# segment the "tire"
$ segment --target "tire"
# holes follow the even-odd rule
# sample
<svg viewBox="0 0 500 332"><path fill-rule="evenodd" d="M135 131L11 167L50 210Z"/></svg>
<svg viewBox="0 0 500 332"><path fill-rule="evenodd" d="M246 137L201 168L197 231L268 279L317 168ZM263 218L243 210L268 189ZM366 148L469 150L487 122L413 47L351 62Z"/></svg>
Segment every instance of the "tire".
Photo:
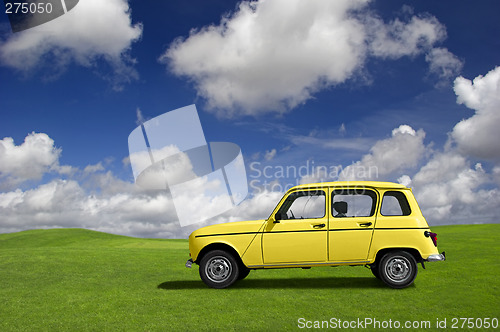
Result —
<svg viewBox="0 0 500 332"><path fill-rule="evenodd" d="M245 278L249 275L250 271L251 270L246 267L242 266L240 266L240 269L239 274L237 279L240 280L244 279Z"/></svg>
<svg viewBox="0 0 500 332"><path fill-rule="evenodd" d="M383 256L378 265L378 272L381 280L389 286L398 289L407 287L411 285L416 277L418 270L417 263L413 255L405 251L392 251Z"/></svg>
<svg viewBox="0 0 500 332"><path fill-rule="evenodd" d="M234 283L237 279L239 274L239 268L238 263L232 254L222 250L214 250L207 253L200 262L199 273L203 282L210 287L220 289L228 287Z"/></svg>
<svg viewBox="0 0 500 332"><path fill-rule="evenodd" d="M378 266L379 265L373 264L371 266L370 264L370 269L373 275L378 279L380 279L380 276Z"/></svg>

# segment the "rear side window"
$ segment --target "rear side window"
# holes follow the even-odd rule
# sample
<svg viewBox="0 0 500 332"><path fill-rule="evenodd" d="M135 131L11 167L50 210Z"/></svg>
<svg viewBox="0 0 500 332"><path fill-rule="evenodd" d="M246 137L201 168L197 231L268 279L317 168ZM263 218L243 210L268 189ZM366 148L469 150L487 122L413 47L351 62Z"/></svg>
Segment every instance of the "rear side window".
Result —
<svg viewBox="0 0 500 332"><path fill-rule="evenodd" d="M381 214L384 216L407 216L411 214L411 210L408 202L404 193L397 191L387 191L383 197L381 209Z"/></svg>
<svg viewBox="0 0 500 332"><path fill-rule="evenodd" d="M366 217L373 216L375 211L377 197L374 191L363 189L343 189L332 191L332 214L334 218L353 217Z"/></svg>

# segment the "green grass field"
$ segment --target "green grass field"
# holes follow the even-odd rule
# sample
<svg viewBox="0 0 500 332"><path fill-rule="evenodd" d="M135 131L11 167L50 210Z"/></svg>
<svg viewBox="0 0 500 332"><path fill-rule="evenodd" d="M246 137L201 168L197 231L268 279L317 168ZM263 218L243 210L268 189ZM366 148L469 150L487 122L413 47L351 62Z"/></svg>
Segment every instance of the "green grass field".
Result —
<svg viewBox="0 0 500 332"><path fill-rule="evenodd" d="M369 318L385 321L430 321L434 328L437 320L447 319L447 327L451 328L451 319L464 317L500 319L500 224L451 226L432 227L438 233L439 249L447 251L447 262L427 263L425 271L420 267L415 284L406 289L396 290L388 288L363 267L324 267L307 270L297 269L267 270L252 271L248 277L227 290L208 289L199 278L197 266L189 270L183 266L188 258L188 245L186 240L137 239L78 229L35 230L9 234L0 234L0 331L108 330L141 331L258 330L256 331L298 329L298 318L310 321L336 319L349 320Z"/></svg>

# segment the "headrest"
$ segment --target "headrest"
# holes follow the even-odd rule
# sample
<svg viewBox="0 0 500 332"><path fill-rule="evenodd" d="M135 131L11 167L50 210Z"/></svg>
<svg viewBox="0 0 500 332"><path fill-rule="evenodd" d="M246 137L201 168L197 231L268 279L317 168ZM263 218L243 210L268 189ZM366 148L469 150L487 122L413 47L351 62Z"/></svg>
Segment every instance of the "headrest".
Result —
<svg viewBox="0 0 500 332"><path fill-rule="evenodd" d="M340 214L346 214L348 209L348 205L347 202L342 201L338 201L333 203L333 208Z"/></svg>

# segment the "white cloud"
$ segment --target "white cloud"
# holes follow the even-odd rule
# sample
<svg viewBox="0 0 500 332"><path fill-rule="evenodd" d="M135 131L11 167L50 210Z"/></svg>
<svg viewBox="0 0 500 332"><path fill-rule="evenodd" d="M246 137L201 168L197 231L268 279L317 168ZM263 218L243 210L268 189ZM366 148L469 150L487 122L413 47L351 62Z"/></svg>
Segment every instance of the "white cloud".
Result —
<svg viewBox="0 0 500 332"><path fill-rule="evenodd" d="M407 169L417 166L419 161L426 155L426 147L424 144L425 132L421 129L417 131L407 125L402 125L392 131L392 137L377 141L372 147L369 153L363 156L361 160L345 168L340 177L340 180L376 180L380 177L386 177L397 171L401 171Z"/></svg>
<svg viewBox="0 0 500 332"><path fill-rule="evenodd" d="M111 171L107 171L104 170L93 173L87 173L83 172L83 176L78 178L80 185L87 191L91 194L104 195L108 196L123 193L135 193L140 191L133 183L125 181L118 179Z"/></svg>
<svg viewBox="0 0 500 332"><path fill-rule="evenodd" d="M435 85L438 87L447 85L451 79L456 77L461 71L463 66L463 62L445 48L434 48L428 52L425 58L429 65L429 69L430 73L439 77L439 82Z"/></svg>
<svg viewBox="0 0 500 332"><path fill-rule="evenodd" d="M403 175L397 179L397 182L403 185L408 187L411 186L412 181L410 177L407 175Z"/></svg>
<svg viewBox="0 0 500 332"><path fill-rule="evenodd" d="M310 173L305 175L300 178L299 183L300 184L317 183L338 180L336 179L332 179L330 178L330 174L328 174L328 170L323 167L313 167Z"/></svg>
<svg viewBox="0 0 500 332"><path fill-rule="evenodd" d="M25 181L41 179L44 173L51 171L55 171L59 169L59 157L62 150L54 147L54 141L47 135L43 133L33 133L27 135L22 145L16 145L11 137L6 137L0 141L0 181L0 189L11 188ZM68 168L63 168L62 171L66 172Z"/></svg>
<svg viewBox="0 0 500 332"><path fill-rule="evenodd" d="M95 173L100 171L104 171L104 168L101 162L98 163L93 165L88 165L84 168L83 172L87 174Z"/></svg>
<svg viewBox="0 0 500 332"><path fill-rule="evenodd" d="M500 168L494 167L491 174L487 173L479 162L472 166L466 155L461 154L459 150L446 144L443 151L432 151L429 145L424 144L425 132L421 130L416 131L408 125L402 125L392 131L392 137L375 142L369 153L364 155L359 161L345 168L340 175L340 180L367 180L396 181L407 186L411 186L424 215L430 224L470 223L485 222L497 222L497 217L500 212L500 191L497 186L500 182ZM488 94L482 97L490 99ZM482 103L479 99L475 103Z"/></svg>
<svg viewBox="0 0 500 332"><path fill-rule="evenodd" d="M342 123L341 126L340 126L338 131L341 136L344 136L347 132L346 127L344 123Z"/></svg>
<svg viewBox="0 0 500 332"><path fill-rule="evenodd" d="M222 117L230 117L238 115L255 115L268 112L285 112L308 100L317 91L346 81L362 68L367 56L394 58L422 53L447 36L443 27L433 16L413 16L406 22L395 20L386 24L366 9L368 0L342 0L332 1L312 0L306 1L292 0L241 2L236 12L221 19L220 25L213 25L191 31L189 37L174 41L160 58L174 74L188 78L193 82L199 95L205 98L213 112Z"/></svg>
<svg viewBox="0 0 500 332"><path fill-rule="evenodd" d="M279 191L271 191L263 189L256 191L253 195L231 210L223 214L214 221L217 222L227 222L231 221L254 220L264 219L268 218L285 192Z"/></svg>
<svg viewBox="0 0 500 332"><path fill-rule="evenodd" d="M435 43L443 40L446 36L446 31L444 26L433 16L428 15L424 16L412 16L408 22L404 22L399 19L396 19L386 24L381 19L371 16L366 16L366 21L367 31L369 35L369 49L371 54L377 57L396 59L405 56L415 56L431 48Z"/></svg>
<svg viewBox="0 0 500 332"><path fill-rule="evenodd" d="M82 170L69 166L59 166L60 148L55 147L53 139L43 133L30 133L22 144L15 145L13 139L8 137L0 140L0 190L0 232L10 232L36 228L69 227L80 227L128 235L156 237L185 237L190 229L180 229L172 202L166 191L142 191L132 183L120 180L100 162L86 167ZM67 176L73 179L56 179L38 185L34 184L48 173L52 173ZM30 180L34 186L30 189L13 189L16 185Z"/></svg>
<svg viewBox="0 0 500 332"><path fill-rule="evenodd" d="M415 184L424 184L428 182L433 183L440 181L449 181L455 178L458 172L464 169L468 168L468 166L466 158L455 152L450 152L446 153L436 153L428 162L425 166L423 166L413 178L412 182Z"/></svg>
<svg viewBox="0 0 500 332"><path fill-rule="evenodd" d="M302 146L305 145L319 147L323 149L347 150L354 151L364 151L368 150L372 141L371 139L362 137L346 138L318 137L311 135L287 135L290 142L298 146Z"/></svg>
<svg viewBox="0 0 500 332"><path fill-rule="evenodd" d="M266 150L264 157L265 160L268 161L272 160L276 155L277 151L276 149L271 149L273 150Z"/></svg>
<svg viewBox="0 0 500 332"><path fill-rule="evenodd" d="M496 67L484 76L478 76L472 82L465 78L459 77L455 80L454 89L457 96L457 102L475 110L475 114L471 117L463 120L456 124L452 132L452 136L461 151L469 155L490 160L500 160L500 130L497 129L500 127L500 67Z"/></svg>
<svg viewBox="0 0 500 332"><path fill-rule="evenodd" d="M3 65L23 71L32 71L41 66L48 70L51 75L63 70L69 63L73 62L86 67L94 67L98 59L104 59L113 69L111 80L115 88L120 88L122 84L136 78L138 74L132 67L134 60L130 58L127 52L130 48L132 43L138 40L142 34L142 24L131 24L131 15L127 0L81 0L77 6L66 14L54 20L33 28L11 35L4 41L0 41L0 60Z"/></svg>
<svg viewBox="0 0 500 332"><path fill-rule="evenodd" d="M399 127L392 130L392 136L394 137L401 134L407 134L414 137L418 134L417 133L411 126L407 125L400 125Z"/></svg>
<svg viewBox="0 0 500 332"><path fill-rule="evenodd" d="M480 163L470 167L470 162L456 151L448 151L446 152L438 152L416 173L411 181L414 192L426 218L433 223L456 223L495 222L500 210L500 192L498 188L488 189L482 187L490 181L490 176L484 170Z"/></svg>
<svg viewBox="0 0 500 332"><path fill-rule="evenodd" d="M136 177L136 183L141 187L145 189L165 189L167 183L174 184L187 181L197 177L193 170L193 165L189 155L181 151L174 145L167 145L160 149L151 149L151 151L141 151L130 154L129 160ZM156 162L153 166L152 163L151 154Z"/></svg>
<svg viewBox="0 0 500 332"><path fill-rule="evenodd" d="M56 148L54 142L48 135L32 133L26 137L25 142L16 146L11 138L0 140L0 187L5 191L0 193L0 232L10 232L33 228L70 227L81 227L119 234L149 237L176 237L185 238L193 230L204 225L221 222L267 218L283 194L283 190L273 191L253 187L254 193L238 206L212 219L186 227L180 227L173 202L169 193L164 191L142 191L131 183L119 179L101 163L90 165L81 170L68 166L59 166L60 149ZM404 124L392 130L391 137L374 142L369 153L362 156L359 161L345 168L339 179L361 179L394 180L412 187L426 218L431 224L456 223L495 222L500 210L500 167L494 166L490 175L480 164L469 161L463 143L456 139L458 123L451 136L457 141L457 147L447 144L442 151L432 151L429 145L424 144L425 132ZM462 78L456 79L455 88L459 102L475 109L476 113L471 119L477 118L494 120L498 103L498 83L499 68L484 77L478 77L472 82ZM56 179L28 190L17 189L13 190L4 184L39 180L47 172L56 172L71 179ZM300 179L300 183L330 180L331 176L323 168L315 167L313 172ZM300 136L309 143L320 142L322 149L331 149L326 140L311 136ZM495 151L495 136L484 141L491 151ZM204 206L206 212L218 208L218 202L209 202L217 206ZM282 188L277 181L266 188ZM269 156L276 154L276 149L266 151ZM472 130L479 130L473 123ZM487 126L481 130L492 130ZM194 207L200 207L196 201ZM495 157L495 153L488 154Z"/></svg>
<svg viewBox="0 0 500 332"><path fill-rule="evenodd" d="M137 108L136 111L136 118L137 116L136 125L139 126L140 126L149 119L145 119L140 108Z"/></svg>
<svg viewBox="0 0 500 332"><path fill-rule="evenodd" d="M206 176L196 178L178 185L170 187L170 191L173 198L178 218L182 226L188 225L207 220L212 217L219 215L231 209L233 205L230 197L227 192L227 188L222 173L218 173L214 172Z"/></svg>
<svg viewBox="0 0 500 332"><path fill-rule="evenodd" d="M127 235L153 237L185 237L187 232L177 225L175 214L171 200L165 193L159 193L152 195L132 191L112 194L89 195L75 180L54 180L30 190L23 191L19 189L5 193L0 193L0 211L2 218L0 225L0 232L10 232L36 228L73 227L80 227L119 234Z"/></svg>
<svg viewBox="0 0 500 332"><path fill-rule="evenodd" d="M471 162L456 149L451 148L447 145L443 151L433 151L424 144L425 133L421 130L416 131L408 125L403 125L393 130L391 138L377 141L371 149L369 154L364 155L359 161L345 168L340 175L340 180L363 180L396 181L407 186L411 186L424 215L430 224L476 223L481 222L497 222L497 217L500 212L500 191L498 187L500 170L495 167L491 175L487 173L479 162L471 167ZM320 177L326 175L317 173ZM496 181L497 185L490 185Z"/></svg>
<svg viewBox="0 0 500 332"><path fill-rule="evenodd" d="M497 185L500 185L500 166L495 166L492 171L493 176L495 181Z"/></svg>
<svg viewBox="0 0 500 332"><path fill-rule="evenodd" d="M234 208L210 220L185 227L180 226L171 196L165 191L141 191L131 183L120 180L109 172L92 174L87 178L80 179L80 183L74 180L65 180L57 179L28 190L16 190L0 193L0 233L18 231L36 228L79 227L118 234L143 237L186 238L195 229L210 224L231 221L267 218L283 194L278 192L261 191ZM206 205L197 198L189 200L194 209L199 209L198 216L202 218L203 214L212 215L214 210L220 210L220 202L213 200Z"/></svg>
<svg viewBox="0 0 500 332"><path fill-rule="evenodd" d="M5 138L0 141L0 165L1 169L0 186L0 232L11 232L34 228L79 227L132 236L185 238L195 229L208 224L260 215L278 201L266 202L263 197L273 196L273 193L257 195L236 209L231 210L232 205L228 197L224 200L222 196L215 193L227 190L219 181L200 178L190 182L185 195L177 194L175 202L172 199L174 186L169 193L162 184L159 190L138 187L132 183L119 179L110 171L105 169L108 162L101 162L87 166L82 170L68 166L59 167L59 157L61 150L54 147L54 142L48 135L33 133L27 136L23 144L16 146L11 138ZM170 177L181 181L191 169L186 161L187 156L177 154L182 160L173 160L181 163L182 172L169 172ZM185 212L188 207L192 213L189 217L194 218L193 225L186 227L181 227L178 220L179 212ZM36 185L35 180L42 180L42 175L63 169L59 174L70 179L57 178L46 183ZM5 183L16 179L16 184L28 180L33 180L31 189L13 189ZM225 214L204 222L195 222L206 219L206 216L215 216L228 210ZM203 186L205 195L191 195ZM172 153L179 150L166 149ZM260 205L254 207L251 202Z"/></svg>

